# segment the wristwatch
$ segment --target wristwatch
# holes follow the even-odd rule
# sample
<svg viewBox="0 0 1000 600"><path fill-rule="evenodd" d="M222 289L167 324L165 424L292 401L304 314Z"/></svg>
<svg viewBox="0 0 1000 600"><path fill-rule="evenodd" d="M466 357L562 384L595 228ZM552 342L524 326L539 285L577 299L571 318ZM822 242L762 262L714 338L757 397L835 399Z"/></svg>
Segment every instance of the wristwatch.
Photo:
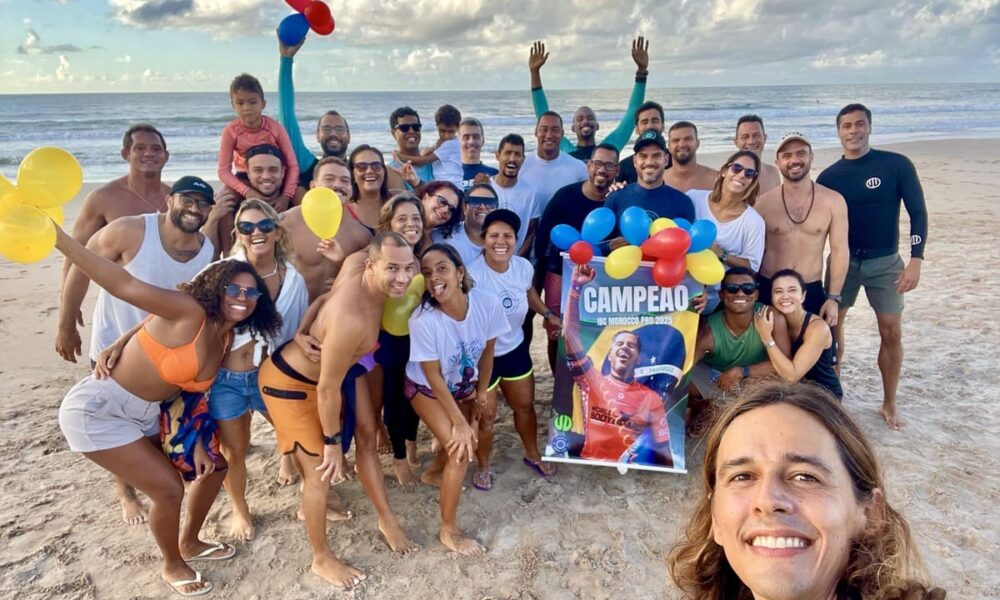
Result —
<svg viewBox="0 0 1000 600"><path fill-rule="evenodd" d="M724 249L719 257L719 259L722 263L726 263L726 262L729 255L729 251Z"/></svg>
<svg viewBox="0 0 1000 600"><path fill-rule="evenodd" d="M547 309L543 315L543 318L547 319L553 315L553 313L549 308L548 311Z"/></svg>
<svg viewBox="0 0 1000 600"><path fill-rule="evenodd" d="M832 300L839 304L843 303L842 302L842 295L840 294L827 294L827 299Z"/></svg>
<svg viewBox="0 0 1000 600"><path fill-rule="evenodd" d="M771 348L775 346L776 346L776 342L774 340L770 340L765 344L766 348Z"/></svg>
<svg viewBox="0 0 1000 600"><path fill-rule="evenodd" d="M323 435L324 445L340 445L342 442L342 432L338 432L330 436Z"/></svg>

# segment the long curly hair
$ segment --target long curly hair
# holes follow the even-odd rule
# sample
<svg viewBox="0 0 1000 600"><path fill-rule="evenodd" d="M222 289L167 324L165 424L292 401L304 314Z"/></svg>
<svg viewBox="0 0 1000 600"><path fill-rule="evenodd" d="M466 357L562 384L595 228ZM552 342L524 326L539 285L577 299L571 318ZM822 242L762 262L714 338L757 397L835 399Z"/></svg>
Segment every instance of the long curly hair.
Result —
<svg viewBox="0 0 1000 600"><path fill-rule="evenodd" d="M871 446L862 431L828 391L813 384L767 381L747 391L721 415L707 436L702 478L703 492L682 538L673 548L668 559L670 574L687 598L702 600L739 600L752 598L752 593L739 578L728 562L723 548L714 541L712 529L712 505L716 484L716 465L722 437L736 418L755 409L773 405L786 404L807 412L821 423L833 437L840 457L851 478L855 499L859 502L871 502L876 487L884 494L877 517L869 519L866 531L853 542L847 566L838 585L836 597L863 600L938 600L946 597L941 588L929 588L926 584L926 573L904 518L890 506L885 495L884 479Z"/></svg>
<svg viewBox="0 0 1000 600"><path fill-rule="evenodd" d="M287 231L282 224L276 210L268 203L256 198L252 198L244 201L237 210L234 221L234 227L232 234L235 241L229 255L241 252L245 255L248 254L242 239L235 226L245 211L254 209L264 213L276 223L274 253L277 264L282 264L291 259L291 252L290 241Z"/></svg>
<svg viewBox="0 0 1000 600"><path fill-rule="evenodd" d="M708 197L711 202L720 202L722 198L722 187L725 173L736 160L742 157L749 157L754 163L757 174L753 179L751 184L744 193L742 200L748 206L754 206L758 197L760 189L761 164L760 158L753 152L746 150L741 150L731 155L720 168L714 185Z"/></svg>
<svg viewBox="0 0 1000 600"><path fill-rule="evenodd" d="M253 276L260 294L253 312L236 325L236 330L241 332L249 330L254 335L273 337L280 331L282 320L262 278L249 263L239 260L222 260L208 266L191 281L179 284L178 289L190 294L203 308L208 319L217 322L223 320L223 299L225 288L235 276L241 273L248 273Z"/></svg>
<svg viewBox="0 0 1000 600"><path fill-rule="evenodd" d="M421 221L421 230L422 235L425 233L427 224L426 216L420 198L409 192L403 192L393 196L381 207L376 228L376 232L380 233L392 231L391 225L396 211L399 207L408 203L416 207ZM419 260L420 250L422 245L422 241L413 246L414 254Z"/></svg>

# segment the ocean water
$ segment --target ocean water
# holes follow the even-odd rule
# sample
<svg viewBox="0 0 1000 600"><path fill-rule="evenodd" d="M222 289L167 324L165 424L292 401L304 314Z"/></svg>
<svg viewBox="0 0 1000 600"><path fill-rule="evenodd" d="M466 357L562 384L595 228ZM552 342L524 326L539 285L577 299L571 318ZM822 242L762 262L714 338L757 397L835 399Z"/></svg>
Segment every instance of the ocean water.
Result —
<svg viewBox="0 0 1000 600"><path fill-rule="evenodd" d="M704 152L733 150L732 138L737 117L752 112L764 118L771 146L788 130L806 134L817 148L838 147L834 123L836 112L848 102L862 101L874 112L873 144L948 138L1000 137L1000 83L988 84L948 84L668 88L647 90L646 97L664 104L668 124L681 119L697 123ZM164 133L171 156L164 173L167 181L188 173L214 178L220 131L234 116L225 90L215 93L0 95L0 171L13 179L20 159L34 147L53 145L68 149L81 161L87 181L103 181L125 174L126 168L119 154L122 133L132 122L151 122ZM528 90L513 91L322 93L298 93L296 99L298 118L307 146L318 151L314 135L316 121L326 110L335 109L349 119L353 146L366 142L387 151L395 147L388 128L388 114L397 107L409 104L419 112L425 125L423 144L434 142L433 113L440 104L449 103L484 122L486 138L483 161L496 164L492 154L499 139L507 133L520 133L532 149L534 119ZM568 120L578 106L585 104L594 108L604 134L614 128L622 117L630 90L548 90L549 104ZM269 92L266 114L277 115L277 93Z"/></svg>

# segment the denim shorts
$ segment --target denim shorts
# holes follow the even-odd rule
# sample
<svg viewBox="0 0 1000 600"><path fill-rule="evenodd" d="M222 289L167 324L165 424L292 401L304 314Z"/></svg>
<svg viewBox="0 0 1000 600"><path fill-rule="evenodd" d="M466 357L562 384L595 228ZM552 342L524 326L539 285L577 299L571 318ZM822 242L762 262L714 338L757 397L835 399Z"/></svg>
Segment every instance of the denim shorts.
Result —
<svg viewBox="0 0 1000 600"><path fill-rule="evenodd" d="M231 371L221 367L209 392L208 409L215 420L231 420L239 418L251 410L263 413L268 412L258 389L258 373L257 369L244 372Z"/></svg>

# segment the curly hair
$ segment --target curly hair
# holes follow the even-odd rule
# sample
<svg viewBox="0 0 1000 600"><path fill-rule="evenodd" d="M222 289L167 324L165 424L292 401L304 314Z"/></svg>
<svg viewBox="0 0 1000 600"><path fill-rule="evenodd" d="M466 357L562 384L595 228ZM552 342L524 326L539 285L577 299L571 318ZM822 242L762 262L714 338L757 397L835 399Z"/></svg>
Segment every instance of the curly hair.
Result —
<svg viewBox="0 0 1000 600"><path fill-rule="evenodd" d="M714 185L708 197L711 202L719 202L722 198L722 187L725 173L736 160L742 157L748 157L752 159L756 167L754 167L758 174L754 177L751 184L744 193L742 200L749 206L754 206L758 197L760 190L760 173L761 165L760 158L753 152L746 150L742 150L736 152L730 156L720 168Z"/></svg>
<svg viewBox="0 0 1000 600"><path fill-rule="evenodd" d="M239 221L241 216L245 211L253 209L260 211L275 222L276 228L274 232L277 236L274 245L275 260L280 264L290 260L292 255L288 234L281 222L277 212L269 203L255 198L245 200L239 207L234 218L234 227L232 234L235 241L229 255L240 252L246 256L247 250L235 226Z"/></svg>
<svg viewBox="0 0 1000 600"><path fill-rule="evenodd" d="M813 384L767 381L748 390L719 417L706 438L702 478L703 490L684 536L673 548L668 559L671 577L688 598L719 600L751 598L752 594L729 564L723 547L715 542L712 529L712 505L716 484L716 466L720 445L725 432L736 418L755 409L780 404L793 406L811 415L832 435L842 462L853 484L854 497L859 503L872 501L876 488L883 492L877 517L869 520L867 529L852 544L847 567L838 585L837 597L864 600L937 600L945 598L945 592L939 588L927 588L925 571L905 519L889 505L885 495L884 480L872 447L859 427L829 392Z"/></svg>
<svg viewBox="0 0 1000 600"><path fill-rule="evenodd" d="M207 318L213 321L223 321L223 299L225 287L240 273L249 273L254 277L257 289L260 293L254 311L236 325L236 330L242 332L249 330L253 334L268 337L274 337L281 328L282 320L262 278L249 263L239 260L222 260L208 266L191 281L178 284L178 289L191 295L203 307Z"/></svg>

